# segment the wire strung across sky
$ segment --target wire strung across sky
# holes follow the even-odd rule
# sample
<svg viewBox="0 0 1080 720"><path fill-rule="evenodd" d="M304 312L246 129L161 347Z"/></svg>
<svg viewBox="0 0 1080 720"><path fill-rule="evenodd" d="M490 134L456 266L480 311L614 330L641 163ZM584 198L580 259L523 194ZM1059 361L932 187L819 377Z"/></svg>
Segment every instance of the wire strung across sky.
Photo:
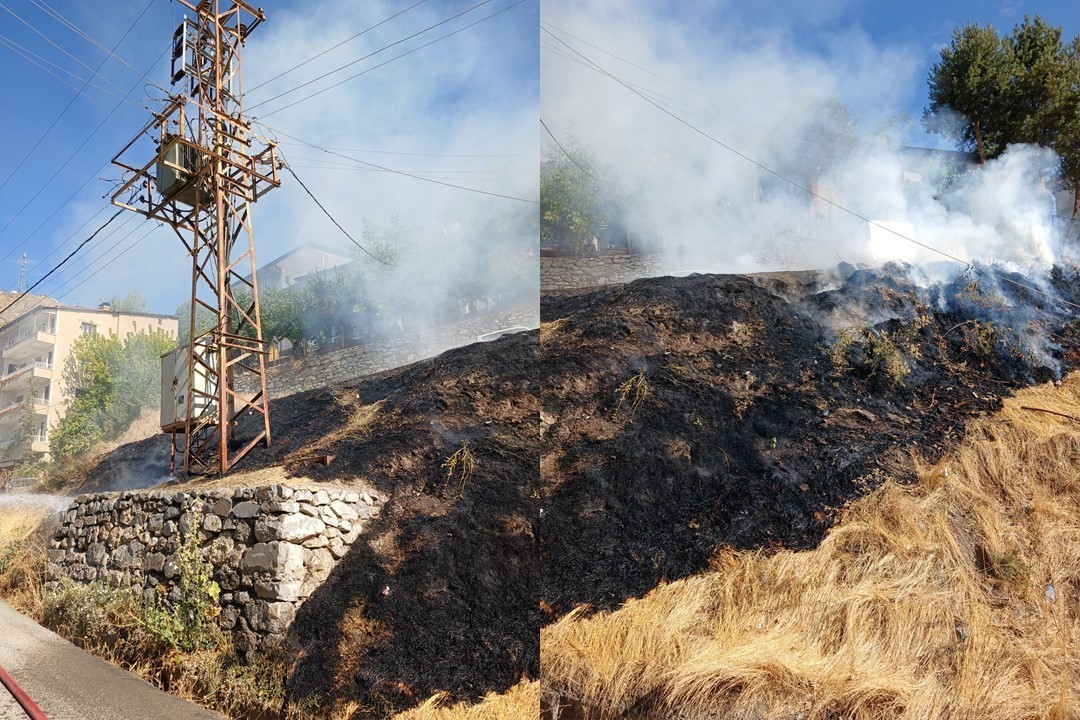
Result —
<svg viewBox="0 0 1080 720"><path fill-rule="evenodd" d="M113 58L151 85L164 92L168 91L122 57L115 52L119 45L134 26L142 17L155 0L150 1L133 23L131 27L111 50L84 31L52 7L42 0L30 0L30 2L62 24L73 32L87 41L106 54L106 59Z"/></svg>
<svg viewBox="0 0 1080 720"><path fill-rule="evenodd" d="M104 76L54 41L32 24L10 9L2 2L0 2L0 8L10 14L51 45L59 50L65 55L73 60L91 72L91 77L95 76L99 77L106 83L111 86L120 93L124 92L121 88Z"/></svg>
<svg viewBox="0 0 1080 720"><path fill-rule="evenodd" d="M511 4L471 23L400 54L383 62L373 66L282 107L277 108L261 116L265 118L313 98L376 69L448 38L493 18L523 3L527 0L518 0ZM405 38L348 64L351 65L395 45L399 44L410 38ZM259 103L251 108L260 106L302 87L301 86ZM413 37L455 18L449 19L432 26L409 37ZM459 13L457 17L492 0L485 0L474 7ZM339 71L348 65L306 83L305 85Z"/></svg>
<svg viewBox="0 0 1080 720"><path fill-rule="evenodd" d="M295 87L280 93L246 108L247 112L312 84L384 51L409 40L466 14L492 1L493 0L480 0L482 1L452 16L381 48L328 72L306 81ZM276 112L284 108L279 108Z"/></svg>
<svg viewBox="0 0 1080 720"><path fill-rule="evenodd" d="M88 135L74 152L67 153L65 161L41 187L0 230L0 236L7 230L10 225L27 210L30 205L59 174L66 167L73 161L76 156L105 125L108 120L120 107L122 103L118 102L92 132ZM71 202L83 188L98 176L111 163L107 161L94 171L28 235L20 242L14 244L7 254L0 258L1 263L30 241L60 210ZM31 267L31 271L47 260L72 238L88 223L83 224L58 244L44 257L34 263ZM150 68L157 64L168 50L167 47L153 63ZM103 207L94 217L102 212ZM138 85L139 81L134 84Z"/></svg>
<svg viewBox="0 0 1080 720"><path fill-rule="evenodd" d="M362 246L329 212L325 207L297 175L288 162L283 159L283 164L285 168L293 177L310 198L314 201L319 208L350 241L366 254L377 261L390 267L389 263L371 252Z"/></svg>
<svg viewBox="0 0 1080 720"><path fill-rule="evenodd" d="M6 306L0 312L0 316L4 313L48 278L57 271L74 256L99 233L121 214L125 211L119 208L104 224L100 226L88 237L84 240L70 253L59 263L32 285L16 297Z"/></svg>
<svg viewBox="0 0 1080 720"><path fill-rule="evenodd" d="M587 176L598 182L602 182L597 177L582 167L564 147L551 131L541 117L540 118L541 124L549 136L563 153L577 169Z"/></svg>
<svg viewBox="0 0 1080 720"><path fill-rule="evenodd" d="M426 2L426 0L420 0L413 4L383 20L322 51L308 59L251 88L246 91L248 93L252 92L288 74L334 50L352 41Z"/></svg>
<svg viewBox="0 0 1080 720"><path fill-rule="evenodd" d="M89 79L85 80L81 89L77 89L76 94L31 147L22 159L8 175L0 185L1 191L40 145L42 141L46 138L72 106L78 97L90 83ZM131 32L154 2L150 0L113 47L114 52ZM98 65L97 69L93 71L96 76L107 62L107 58ZM111 116L119 106L119 102L108 115ZM121 101L125 98L121 97Z"/></svg>
<svg viewBox="0 0 1080 720"><path fill-rule="evenodd" d="M982 265L977 265L910 237L862 215L851 209L818 193L759 162L696 126L659 104L618 77L607 71L555 34L545 23L541 21L541 30L598 70L602 74L621 85L689 129L753 165L815 198L839 210L906 241L921 247L973 270L987 274L997 279L1080 310L1080 305L1056 296L1043 290L1017 281Z"/></svg>
<svg viewBox="0 0 1080 720"><path fill-rule="evenodd" d="M466 186L449 183L444 181L390 168L349 156L312 143L275 128L271 128L264 123L258 121L257 124L264 128L271 134L278 134L289 138L301 144L328 154L338 156L366 166L392 173L436 184L485 195L507 199L530 204L539 205L539 201L515 196L492 192Z"/></svg>

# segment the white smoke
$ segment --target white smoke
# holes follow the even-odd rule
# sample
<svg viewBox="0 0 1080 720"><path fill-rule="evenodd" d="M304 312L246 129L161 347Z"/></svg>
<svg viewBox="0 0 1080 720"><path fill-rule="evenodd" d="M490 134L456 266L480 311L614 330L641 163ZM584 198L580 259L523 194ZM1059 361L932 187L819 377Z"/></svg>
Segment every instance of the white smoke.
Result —
<svg viewBox="0 0 1080 720"><path fill-rule="evenodd" d="M1039 181L1053 168L1052 155L1035 147L1013 147L978 171L957 162L955 153L921 154L867 131L927 92L916 47L877 46L859 29L832 31L812 54L791 40L796 27L779 23L771 36L739 22L740 10L725 4L706 29L662 3L595 1L545 3L542 20L552 33L540 31L544 77L540 105L547 124L590 150L628 199L623 217L638 246L650 246L665 254L668 269L727 272L826 267L841 261L878 264L892 259L927 264L947 259L924 245L964 262L996 263L1020 272L1055 261L1052 200ZM650 98L660 109L590 66L574 49ZM765 167L757 166L718 144L726 144ZM669 116L664 109L693 125L699 132ZM904 241L888 228L922 244Z"/></svg>

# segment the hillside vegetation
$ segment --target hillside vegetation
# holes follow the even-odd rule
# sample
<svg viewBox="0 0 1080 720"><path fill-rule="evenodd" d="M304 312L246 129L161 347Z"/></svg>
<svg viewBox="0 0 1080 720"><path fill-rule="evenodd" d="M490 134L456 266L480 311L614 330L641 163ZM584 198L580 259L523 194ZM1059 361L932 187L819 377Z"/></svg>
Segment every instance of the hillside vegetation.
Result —
<svg viewBox="0 0 1080 720"><path fill-rule="evenodd" d="M1021 391L992 416L972 422L960 446L932 465L916 462L918 480L909 486L890 482L850 506L817 549L803 552L717 551L707 572L660 587L614 611L592 614L584 605L541 631L542 685L548 710L561 703L596 718L853 718L866 719L965 718L1000 719L1077 717L1080 698L1080 538L1080 375L1073 373L1058 388L1052 383Z"/></svg>

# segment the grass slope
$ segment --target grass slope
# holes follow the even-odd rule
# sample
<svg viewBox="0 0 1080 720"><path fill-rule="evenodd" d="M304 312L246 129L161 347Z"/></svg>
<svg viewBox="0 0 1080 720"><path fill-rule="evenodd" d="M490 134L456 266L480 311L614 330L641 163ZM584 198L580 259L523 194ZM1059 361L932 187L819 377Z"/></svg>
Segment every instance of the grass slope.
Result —
<svg viewBox="0 0 1080 720"><path fill-rule="evenodd" d="M933 466L918 463L918 483L905 486L890 482L850 506L837 526L814 551L775 553L722 551L712 558L710 571L660 587L614 611L591 614L584 606L541 631L542 685L546 704L583 702L586 717L667 718L857 718L862 719L975 718L982 720L1080 717L1080 419L1080 374L1071 374L1058 389L1051 383L1019 392L995 415L973 422L959 447ZM1072 418L1026 408L1056 411Z"/></svg>

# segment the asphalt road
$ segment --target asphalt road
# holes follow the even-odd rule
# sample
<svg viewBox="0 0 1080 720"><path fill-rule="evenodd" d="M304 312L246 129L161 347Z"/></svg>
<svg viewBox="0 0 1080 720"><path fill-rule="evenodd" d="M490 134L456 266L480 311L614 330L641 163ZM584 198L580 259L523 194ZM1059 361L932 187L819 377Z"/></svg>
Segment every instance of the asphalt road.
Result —
<svg viewBox="0 0 1080 720"><path fill-rule="evenodd" d="M165 693L130 673L115 667L89 654L16 612L0 600L0 664L33 699L50 720L222 720L222 716ZM25 720L25 714L0 684L0 720Z"/></svg>

